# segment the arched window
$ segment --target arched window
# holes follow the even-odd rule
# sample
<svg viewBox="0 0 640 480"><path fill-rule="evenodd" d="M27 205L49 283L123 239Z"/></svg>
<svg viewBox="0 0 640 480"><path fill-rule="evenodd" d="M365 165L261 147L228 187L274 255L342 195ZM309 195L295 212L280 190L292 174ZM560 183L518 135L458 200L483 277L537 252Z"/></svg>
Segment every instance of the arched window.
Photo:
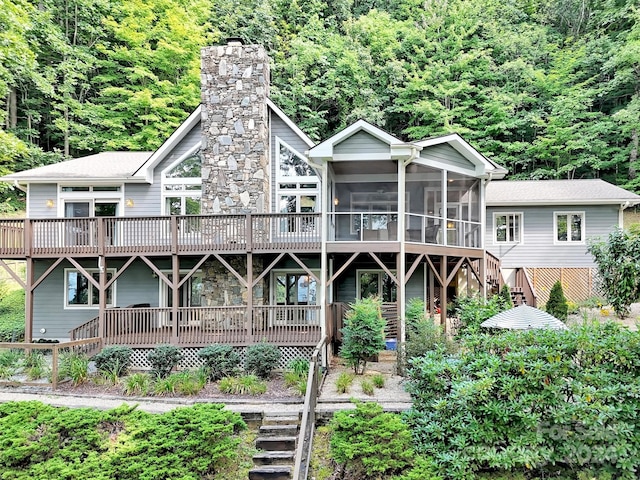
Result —
<svg viewBox="0 0 640 480"><path fill-rule="evenodd" d="M200 214L200 206L202 189L201 170L201 158L199 150L182 158L162 172L162 181L163 213L167 215L181 215Z"/></svg>

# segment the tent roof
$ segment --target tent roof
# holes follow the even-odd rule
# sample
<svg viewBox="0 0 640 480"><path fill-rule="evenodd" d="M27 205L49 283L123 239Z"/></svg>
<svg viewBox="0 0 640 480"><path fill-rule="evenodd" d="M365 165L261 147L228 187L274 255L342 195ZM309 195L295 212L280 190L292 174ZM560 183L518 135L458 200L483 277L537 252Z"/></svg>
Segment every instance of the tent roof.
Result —
<svg viewBox="0 0 640 480"><path fill-rule="evenodd" d="M526 305L520 305L520 306L501 312L484 321L480 326L486 328L498 328L518 330L535 329L567 329L564 323L548 313L533 307Z"/></svg>

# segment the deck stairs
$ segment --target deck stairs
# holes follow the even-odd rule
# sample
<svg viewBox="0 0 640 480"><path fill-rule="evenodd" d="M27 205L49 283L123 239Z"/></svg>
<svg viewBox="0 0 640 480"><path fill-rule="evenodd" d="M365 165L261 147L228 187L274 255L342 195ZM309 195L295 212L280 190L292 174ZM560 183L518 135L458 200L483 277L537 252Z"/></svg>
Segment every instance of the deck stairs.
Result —
<svg viewBox="0 0 640 480"><path fill-rule="evenodd" d="M281 414L269 413L263 417L256 440L256 448L260 451L253 456L254 467L249 472L249 480L292 480L300 422L300 414L285 413Z"/></svg>

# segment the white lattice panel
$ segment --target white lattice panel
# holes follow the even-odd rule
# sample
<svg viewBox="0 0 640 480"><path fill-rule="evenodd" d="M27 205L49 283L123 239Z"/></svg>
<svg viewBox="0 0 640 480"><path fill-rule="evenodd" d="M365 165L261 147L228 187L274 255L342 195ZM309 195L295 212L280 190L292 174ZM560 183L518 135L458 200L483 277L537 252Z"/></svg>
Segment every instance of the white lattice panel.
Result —
<svg viewBox="0 0 640 480"><path fill-rule="evenodd" d="M290 361L299 358L310 359L315 347L308 346L304 347L296 347L287 346L280 347L281 357L279 368L283 369L287 367ZM179 370L192 369L197 369L203 364L198 355L200 348L183 348L182 351L183 358L179 365ZM147 355L152 349L139 349L133 349L132 358L132 368L139 370L150 370L151 366L147 359ZM240 355L241 363L244 363L246 350L246 347L237 347L236 352Z"/></svg>

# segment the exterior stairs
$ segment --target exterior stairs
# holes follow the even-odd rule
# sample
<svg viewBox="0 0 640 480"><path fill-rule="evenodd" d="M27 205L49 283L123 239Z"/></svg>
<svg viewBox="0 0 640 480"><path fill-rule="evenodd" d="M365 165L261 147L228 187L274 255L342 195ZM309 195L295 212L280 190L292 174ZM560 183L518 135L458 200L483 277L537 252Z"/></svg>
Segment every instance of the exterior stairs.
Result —
<svg viewBox="0 0 640 480"><path fill-rule="evenodd" d="M271 413L263 418L256 441L256 448L261 451L253 455L254 467L249 472L249 480L288 480L292 479L300 422L299 414L284 414L280 415Z"/></svg>

